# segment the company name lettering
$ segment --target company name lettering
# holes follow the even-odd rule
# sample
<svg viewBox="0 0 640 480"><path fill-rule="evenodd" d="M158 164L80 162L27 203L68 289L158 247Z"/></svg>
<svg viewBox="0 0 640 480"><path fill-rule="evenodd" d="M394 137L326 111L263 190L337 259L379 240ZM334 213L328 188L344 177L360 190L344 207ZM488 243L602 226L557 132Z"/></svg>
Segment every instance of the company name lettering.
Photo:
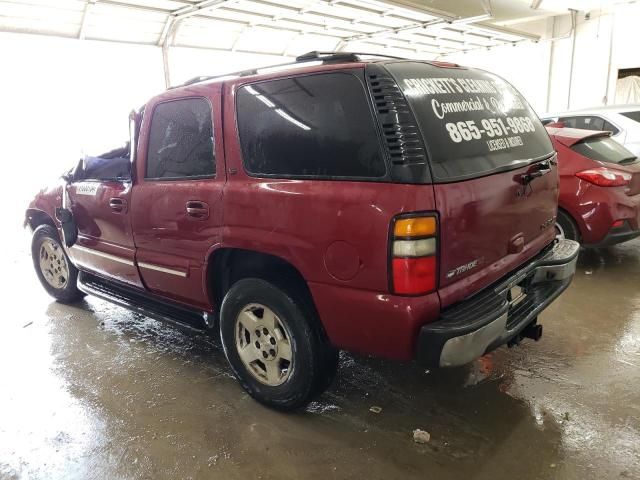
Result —
<svg viewBox="0 0 640 480"><path fill-rule="evenodd" d="M465 93L471 94L484 93L493 94L499 91L490 80L463 78L411 78L403 80L406 88L405 93L417 95L421 94L425 95L442 94Z"/></svg>

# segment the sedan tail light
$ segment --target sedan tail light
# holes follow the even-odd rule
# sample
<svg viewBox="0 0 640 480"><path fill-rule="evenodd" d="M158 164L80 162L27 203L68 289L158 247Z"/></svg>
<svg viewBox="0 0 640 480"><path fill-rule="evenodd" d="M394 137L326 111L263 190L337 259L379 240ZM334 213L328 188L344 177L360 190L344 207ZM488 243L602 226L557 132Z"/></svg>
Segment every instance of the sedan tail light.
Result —
<svg viewBox="0 0 640 480"><path fill-rule="evenodd" d="M595 185L605 187L628 186L632 179L632 175L628 173L604 167L600 167L582 171L574 174L579 178Z"/></svg>
<svg viewBox="0 0 640 480"><path fill-rule="evenodd" d="M435 290L437 285L437 220L435 216L423 216L409 215L395 218L392 224L391 253L392 291L397 294L406 295L416 295L429 293Z"/></svg>

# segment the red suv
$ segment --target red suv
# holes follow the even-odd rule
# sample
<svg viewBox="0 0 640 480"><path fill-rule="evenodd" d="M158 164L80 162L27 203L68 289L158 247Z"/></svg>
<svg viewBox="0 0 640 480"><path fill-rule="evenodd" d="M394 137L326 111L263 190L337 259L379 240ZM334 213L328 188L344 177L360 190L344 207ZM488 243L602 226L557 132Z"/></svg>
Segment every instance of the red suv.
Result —
<svg viewBox="0 0 640 480"><path fill-rule="evenodd" d="M35 269L45 289L60 301L73 301L86 292L150 315L218 333L231 366L243 387L260 402L284 410L304 405L328 386L337 370L338 348L404 361L416 359L432 366L460 366L503 344L517 344L523 337L540 338L537 316L572 282L579 244L556 238L554 227L559 189L555 153L547 133L530 107L512 86L493 74L450 64L340 53L311 52L289 65L253 70L217 78L199 78L158 95L132 116L130 145L97 158L86 158L58 184L40 192L28 209L26 221L34 231L32 249Z"/></svg>
<svg viewBox="0 0 640 480"><path fill-rule="evenodd" d="M559 236L579 241L586 246L603 247L623 242L640 236L640 163L634 154L610 138L611 132L596 131L548 126L547 129L558 155L560 182L559 207L556 226Z"/></svg>

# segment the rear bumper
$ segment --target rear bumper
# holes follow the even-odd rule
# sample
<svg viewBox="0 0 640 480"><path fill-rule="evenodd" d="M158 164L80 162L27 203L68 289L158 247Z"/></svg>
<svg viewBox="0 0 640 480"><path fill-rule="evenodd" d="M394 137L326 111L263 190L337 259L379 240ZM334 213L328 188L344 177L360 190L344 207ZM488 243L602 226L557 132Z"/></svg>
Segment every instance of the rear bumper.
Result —
<svg viewBox="0 0 640 480"><path fill-rule="evenodd" d="M591 245L583 245L586 247L597 248L611 246L631 240L640 236L640 230L634 230L627 221L622 228L612 228L606 236L599 243Z"/></svg>
<svg viewBox="0 0 640 480"><path fill-rule="evenodd" d="M569 240L562 240L554 244L552 248L535 257L515 272L479 293L442 311L439 320L422 327L419 332L417 348L417 358L419 362L432 367L446 367L463 365L508 342L518 335L530 324L535 321L539 313L543 310L568 287L574 275L579 248L579 243ZM520 301L512 302L510 297L512 288L519 286L525 294Z"/></svg>
<svg viewBox="0 0 640 480"><path fill-rule="evenodd" d="M574 219L578 225L584 247L604 247L627 241L640 234L640 194L628 196L624 191L624 187L599 187L590 184L582 188L576 186L571 192L571 196L569 200L561 198L561 205ZM625 221L625 228L612 228L613 223L619 220ZM576 198L576 191L582 192L580 196Z"/></svg>

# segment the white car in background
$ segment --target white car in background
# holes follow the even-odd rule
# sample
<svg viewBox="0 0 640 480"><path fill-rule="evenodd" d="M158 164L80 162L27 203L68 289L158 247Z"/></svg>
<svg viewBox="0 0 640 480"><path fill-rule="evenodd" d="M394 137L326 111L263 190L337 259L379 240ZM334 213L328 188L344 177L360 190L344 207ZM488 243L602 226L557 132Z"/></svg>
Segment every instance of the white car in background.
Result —
<svg viewBox="0 0 640 480"><path fill-rule="evenodd" d="M555 122L561 122L565 127L591 130L612 131L611 138L623 145L635 155L640 157L640 104L628 104L626 105L616 105L577 110L559 113L548 113L540 117L543 125Z"/></svg>

